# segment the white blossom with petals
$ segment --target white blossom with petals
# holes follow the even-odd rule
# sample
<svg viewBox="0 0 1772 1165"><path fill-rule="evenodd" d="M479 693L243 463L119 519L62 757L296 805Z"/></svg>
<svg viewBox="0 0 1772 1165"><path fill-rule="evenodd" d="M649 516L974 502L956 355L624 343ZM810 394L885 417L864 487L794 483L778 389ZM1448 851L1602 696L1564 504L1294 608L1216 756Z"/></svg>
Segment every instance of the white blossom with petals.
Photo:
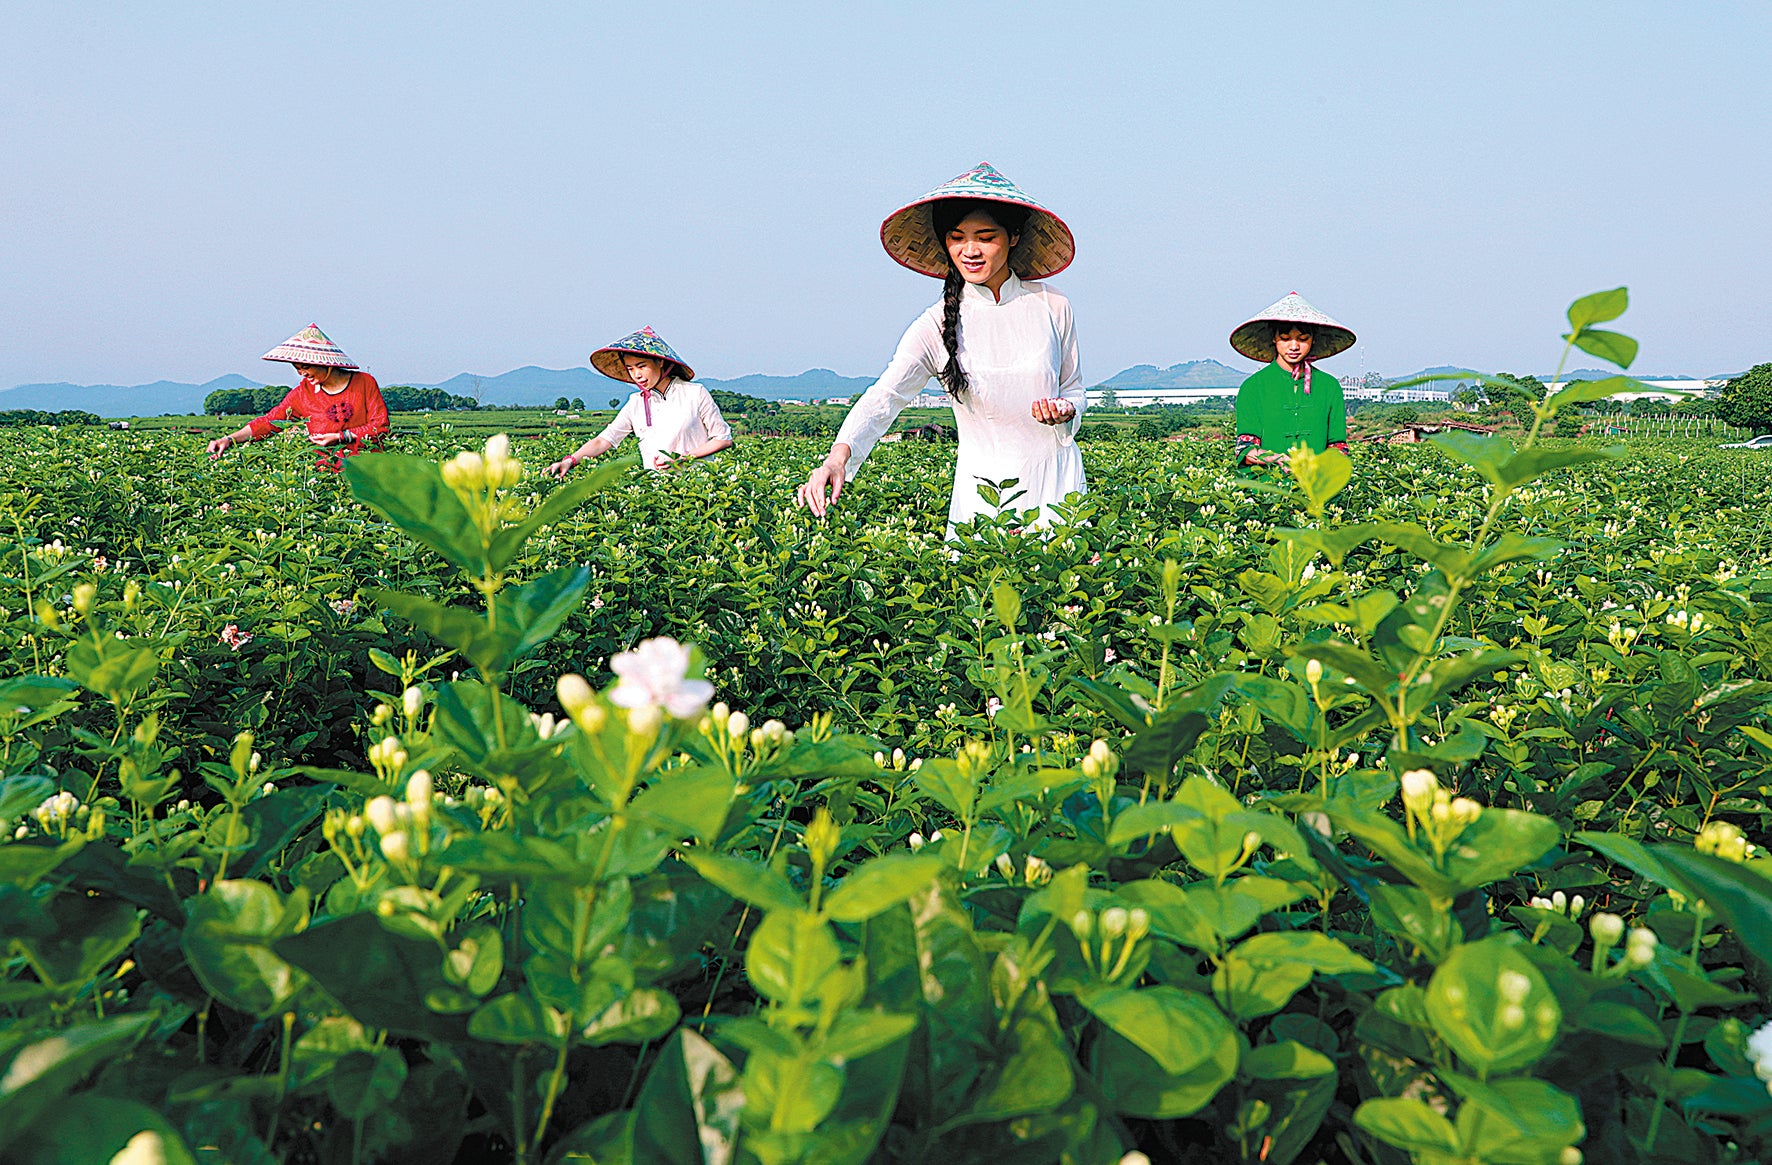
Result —
<svg viewBox="0 0 1772 1165"><path fill-rule="evenodd" d="M608 695L610 702L625 708L659 707L678 720L697 716L704 710L714 691L712 684L705 680L686 678L690 663L689 649L668 636L644 641L633 650L616 655L610 665L619 681Z"/></svg>

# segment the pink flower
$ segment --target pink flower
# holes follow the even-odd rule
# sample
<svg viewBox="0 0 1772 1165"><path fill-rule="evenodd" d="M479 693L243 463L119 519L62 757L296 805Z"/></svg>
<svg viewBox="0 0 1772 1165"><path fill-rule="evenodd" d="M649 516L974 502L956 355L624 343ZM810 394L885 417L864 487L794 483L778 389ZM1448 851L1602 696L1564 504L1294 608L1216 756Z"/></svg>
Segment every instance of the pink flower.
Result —
<svg viewBox="0 0 1772 1165"><path fill-rule="evenodd" d="M232 506L228 503L225 502L220 504L219 510L224 513L230 512Z"/></svg>
<svg viewBox="0 0 1772 1165"><path fill-rule="evenodd" d="M1104 661L1110 663L1118 659L1117 653L1111 647L1104 650Z"/></svg>
<svg viewBox="0 0 1772 1165"><path fill-rule="evenodd" d="M95 557L93 564L95 571L102 573L108 569L108 561L107 557L101 554Z"/></svg>
<svg viewBox="0 0 1772 1165"><path fill-rule="evenodd" d="M332 601L329 605L339 617L348 617L352 612L356 604L354 599L348 598L343 598Z"/></svg>
<svg viewBox="0 0 1772 1165"><path fill-rule="evenodd" d="M987 699L986 710L987 717L993 719L1001 708L1002 704L998 698L993 696Z"/></svg>
<svg viewBox="0 0 1772 1165"><path fill-rule="evenodd" d="M611 703L630 709L651 706L660 707L677 719L685 719L700 714L713 694L713 685L706 680L686 678L690 663L689 650L669 636L643 641L636 649L616 655L610 665L619 681L609 694Z"/></svg>
<svg viewBox="0 0 1772 1165"><path fill-rule="evenodd" d="M1098 553L1093 553L1090 559L1090 565L1098 565L1101 561L1101 555Z"/></svg>
<svg viewBox="0 0 1772 1165"><path fill-rule="evenodd" d="M590 606L593 610L602 608L605 604L601 597L593 597L590 603Z"/></svg>
<svg viewBox="0 0 1772 1165"><path fill-rule="evenodd" d="M220 636L220 641L236 651L252 640L253 636L249 633L242 631L235 623L230 623L225 626Z"/></svg>

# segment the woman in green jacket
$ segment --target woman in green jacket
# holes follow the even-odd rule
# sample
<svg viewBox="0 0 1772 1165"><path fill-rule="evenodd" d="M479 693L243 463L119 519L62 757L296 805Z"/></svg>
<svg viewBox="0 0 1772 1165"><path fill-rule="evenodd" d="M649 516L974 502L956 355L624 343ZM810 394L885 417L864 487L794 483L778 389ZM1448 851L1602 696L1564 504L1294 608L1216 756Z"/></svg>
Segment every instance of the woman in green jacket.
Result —
<svg viewBox="0 0 1772 1165"><path fill-rule="evenodd" d="M1230 337L1231 346L1242 355L1269 365L1243 381L1236 400L1238 466L1288 466L1288 451L1301 444L1319 453L1331 447L1346 451L1346 411L1341 384L1334 376L1314 369L1313 362L1343 352L1356 342L1355 333L1313 307L1294 291L1236 329Z"/></svg>

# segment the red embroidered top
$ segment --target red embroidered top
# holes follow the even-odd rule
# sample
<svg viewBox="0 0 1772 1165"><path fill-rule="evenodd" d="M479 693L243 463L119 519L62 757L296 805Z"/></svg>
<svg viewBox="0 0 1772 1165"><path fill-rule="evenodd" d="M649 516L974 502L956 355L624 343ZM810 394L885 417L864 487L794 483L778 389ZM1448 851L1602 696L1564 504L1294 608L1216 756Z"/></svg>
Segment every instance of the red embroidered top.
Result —
<svg viewBox="0 0 1772 1165"><path fill-rule="evenodd" d="M355 371L345 389L336 394L327 393L314 381L304 377L275 408L249 423L252 440L260 440L279 431L275 422L305 419L309 434L351 432L353 439L347 449L338 449L329 457L324 455L322 461L332 461L331 468L337 468L343 457L361 452L366 443L377 444L389 428L389 415L376 380L367 372Z"/></svg>

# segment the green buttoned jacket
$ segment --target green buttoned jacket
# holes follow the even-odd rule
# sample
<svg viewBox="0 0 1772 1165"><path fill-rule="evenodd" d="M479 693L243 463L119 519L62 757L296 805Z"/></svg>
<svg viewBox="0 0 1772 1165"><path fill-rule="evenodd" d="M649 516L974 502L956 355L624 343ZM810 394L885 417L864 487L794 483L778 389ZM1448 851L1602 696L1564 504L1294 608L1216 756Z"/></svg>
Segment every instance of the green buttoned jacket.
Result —
<svg viewBox="0 0 1772 1165"><path fill-rule="evenodd" d="M1282 453L1302 443L1317 453L1346 440L1346 413L1342 387L1335 377L1313 367L1309 393L1276 361L1253 374L1240 385L1235 407L1236 431L1239 437L1254 437L1264 451Z"/></svg>

